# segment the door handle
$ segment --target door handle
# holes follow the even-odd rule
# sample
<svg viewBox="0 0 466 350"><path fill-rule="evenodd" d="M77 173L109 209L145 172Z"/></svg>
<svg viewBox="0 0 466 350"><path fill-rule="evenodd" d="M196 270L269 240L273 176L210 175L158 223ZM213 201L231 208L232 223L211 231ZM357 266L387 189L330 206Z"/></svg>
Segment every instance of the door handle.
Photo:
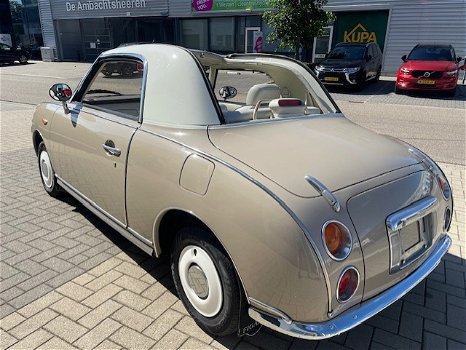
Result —
<svg viewBox="0 0 466 350"><path fill-rule="evenodd" d="M108 140L103 144L102 145L103 149L109 154L113 156L119 157L121 154L121 150L115 147L115 145L113 141L112 140Z"/></svg>

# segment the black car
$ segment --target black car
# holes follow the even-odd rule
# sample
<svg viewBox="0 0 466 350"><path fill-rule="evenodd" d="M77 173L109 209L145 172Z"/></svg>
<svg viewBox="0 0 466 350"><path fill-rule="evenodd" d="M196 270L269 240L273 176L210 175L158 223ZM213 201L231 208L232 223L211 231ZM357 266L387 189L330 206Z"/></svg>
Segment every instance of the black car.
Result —
<svg viewBox="0 0 466 350"><path fill-rule="evenodd" d="M4 62L12 64L16 61L19 61L20 64L26 64L30 57L30 53L20 48L15 48L3 43L0 43L0 62Z"/></svg>
<svg viewBox="0 0 466 350"><path fill-rule="evenodd" d="M371 42L369 43L339 43L331 52L327 54L325 60L319 63L315 68L315 72L317 76L324 84L333 85L338 85L351 86L356 88L360 88L368 81L378 81L380 77L382 66L382 53L379 47L376 43Z"/></svg>

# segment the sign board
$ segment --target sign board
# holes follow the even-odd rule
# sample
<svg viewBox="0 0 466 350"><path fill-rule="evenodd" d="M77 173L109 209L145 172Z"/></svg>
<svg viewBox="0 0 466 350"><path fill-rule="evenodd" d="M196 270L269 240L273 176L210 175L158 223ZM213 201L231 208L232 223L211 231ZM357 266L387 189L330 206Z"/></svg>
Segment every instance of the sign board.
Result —
<svg viewBox="0 0 466 350"><path fill-rule="evenodd" d="M253 44L254 42L253 51L254 53L258 53L262 52L263 42L263 32L261 31L254 31L253 34Z"/></svg>
<svg viewBox="0 0 466 350"><path fill-rule="evenodd" d="M139 16L168 16L168 1L164 0L65 0L50 0L53 19L70 19L116 17Z"/></svg>
<svg viewBox="0 0 466 350"><path fill-rule="evenodd" d="M0 43L1 43L5 44L11 47L12 46L12 42L11 35L9 34L0 34Z"/></svg>
<svg viewBox="0 0 466 350"><path fill-rule="evenodd" d="M336 13L335 32L335 38L334 45L341 42L354 43L376 42L382 51L384 48L385 38L387 29L389 10L384 11L366 11L338 12Z"/></svg>
<svg viewBox="0 0 466 350"><path fill-rule="evenodd" d="M191 5L192 12L212 12L235 11L244 11L263 10L270 9L270 5L268 4L268 0L192 0Z"/></svg>

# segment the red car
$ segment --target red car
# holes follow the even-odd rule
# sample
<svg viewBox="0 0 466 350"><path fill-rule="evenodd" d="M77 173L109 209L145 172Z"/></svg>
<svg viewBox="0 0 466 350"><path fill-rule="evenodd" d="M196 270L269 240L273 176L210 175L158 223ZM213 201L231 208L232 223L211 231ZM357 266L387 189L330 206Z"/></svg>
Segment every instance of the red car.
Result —
<svg viewBox="0 0 466 350"><path fill-rule="evenodd" d="M405 91L440 91L449 96L455 96L456 90L459 68L459 62L463 59L456 56L454 49L451 45L435 45L416 45L407 57L405 54L402 58L404 62L400 67L398 71L395 89L395 93L401 93Z"/></svg>

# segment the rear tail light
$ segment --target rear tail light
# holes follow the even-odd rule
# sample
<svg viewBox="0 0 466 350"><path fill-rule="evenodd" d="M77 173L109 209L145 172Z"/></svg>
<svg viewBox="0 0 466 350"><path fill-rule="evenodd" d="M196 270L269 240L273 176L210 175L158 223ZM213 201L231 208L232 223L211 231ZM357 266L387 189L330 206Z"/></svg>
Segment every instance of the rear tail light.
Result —
<svg viewBox="0 0 466 350"><path fill-rule="evenodd" d="M349 300L355 293L358 287L359 283L359 273L356 268L351 266L345 269L341 275L338 281L336 295L338 302L343 303Z"/></svg>
<svg viewBox="0 0 466 350"><path fill-rule="evenodd" d="M346 259L350 253L352 248L352 239L351 234L349 230L346 226L339 222L335 221L329 221L324 224L322 231L322 236L323 242L329 256L333 259L339 261Z"/></svg>

